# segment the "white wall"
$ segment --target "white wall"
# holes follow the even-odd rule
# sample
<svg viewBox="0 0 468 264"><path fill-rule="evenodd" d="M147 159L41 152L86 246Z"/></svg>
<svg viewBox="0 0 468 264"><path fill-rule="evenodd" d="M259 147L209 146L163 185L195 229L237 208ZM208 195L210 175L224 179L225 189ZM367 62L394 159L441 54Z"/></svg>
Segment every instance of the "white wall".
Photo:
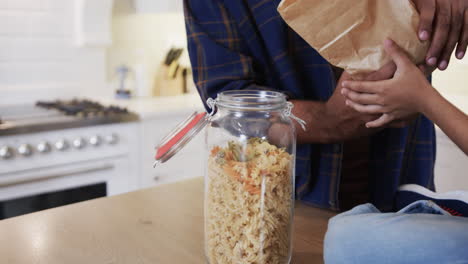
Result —
<svg viewBox="0 0 468 264"><path fill-rule="evenodd" d="M80 48L74 45L74 0L0 0L0 104L4 104L39 97L68 96L79 95L89 91L99 89L105 82L105 48Z"/></svg>
<svg viewBox="0 0 468 264"><path fill-rule="evenodd" d="M460 190L468 191L468 181L467 172L468 168L467 157L443 132L438 129L438 144L436 165L435 172L435 180L437 191L442 192ZM468 57L461 61L453 58L449 67L446 71L436 71L433 76L433 84L447 99L466 113L468 113Z"/></svg>
<svg viewBox="0 0 468 264"><path fill-rule="evenodd" d="M433 83L436 88L444 94L453 94L468 95L468 55L461 61L453 57L449 66L449 68L445 71L438 71L434 72L433 77Z"/></svg>
<svg viewBox="0 0 468 264"><path fill-rule="evenodd" d="M144 70L150 87L155 90L155 95L159 94L155 79L166 54L172 46L181 47L186 47L186 37L183 12L150 13L136 13L132 10L124 12L119 5L119 1L116 1L116 8L113 20L113 44L108 50L108 79L115 82L116 76L115 71L117 67L124 64L130 67L137 65L141 66ZM182 63L186 66L191 65L186 51L182 59Z"/></svg>

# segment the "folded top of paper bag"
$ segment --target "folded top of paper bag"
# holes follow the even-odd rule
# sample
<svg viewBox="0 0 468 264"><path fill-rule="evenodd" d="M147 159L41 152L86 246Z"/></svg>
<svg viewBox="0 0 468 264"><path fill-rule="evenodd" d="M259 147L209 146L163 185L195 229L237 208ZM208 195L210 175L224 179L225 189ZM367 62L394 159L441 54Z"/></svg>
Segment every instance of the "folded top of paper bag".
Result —
<svg viewBox="0 0 468 264"><path fill-rule="evenodd" d="M383 43L386 38L392 39L406 51L414 63L418 64L424 62L429 43L420 41L417 32L419 21L419 14L410 0L283 0L277 9L287 24L303 38L327 60L333 65L344 69L351 74L360 74L375 71L379 69L391 60L383 48Z"/></svg>

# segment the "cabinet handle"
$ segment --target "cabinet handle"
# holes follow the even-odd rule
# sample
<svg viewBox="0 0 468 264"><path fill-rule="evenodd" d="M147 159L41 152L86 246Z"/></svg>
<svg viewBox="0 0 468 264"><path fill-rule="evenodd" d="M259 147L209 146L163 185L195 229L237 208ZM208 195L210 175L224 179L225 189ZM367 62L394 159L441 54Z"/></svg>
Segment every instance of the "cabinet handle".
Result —
<svg viewBox="0 0 468 264"><path fill-rule="evenodd" d="M98 166L79 169L66 171L55 173L48 174L40 177L23 179L4 182L0 183L0 187L7 187L15 185L22 184L37 182L53 179L76 175L81 175L96 172L110 170L114 168L114 165L110 164L103 164L105 165Z"/></svg>
<svg viewBox="0 0 468 264"><path fill-rule="evenodd" d="M155 176L154 179L154 181L159 181L160 180L160 176Z"/></svg>

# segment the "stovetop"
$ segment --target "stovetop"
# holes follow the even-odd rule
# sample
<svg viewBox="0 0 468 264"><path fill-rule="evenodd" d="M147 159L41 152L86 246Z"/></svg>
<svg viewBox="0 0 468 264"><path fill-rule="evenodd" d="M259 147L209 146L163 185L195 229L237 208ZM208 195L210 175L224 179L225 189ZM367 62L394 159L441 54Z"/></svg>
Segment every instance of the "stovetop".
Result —
<svg viewBox="0 0 468 264"><path fill-rule="evenodd" d="M0 107L0 136L21 134L80 127L126 122L130 122L138 120L138 115L118 106L105 106L99 103L88 100L76 100L60 101L62 100L53 101L42 101L38 102L34 105L21 105L4 107Z"/></svg>
<svg viewBox="0 0 468 264"><path fill-rule="evenodd" d="M50 102L40 101L36 104L37 107L45 109L50 109L59 111L64 114L70 116L86 117L99 116L105 116L123 114L127 114L129 113L127 109L116 106L105 106L99 103L88 100L75 100L77 99L69 101L54 101Z"/></svg>

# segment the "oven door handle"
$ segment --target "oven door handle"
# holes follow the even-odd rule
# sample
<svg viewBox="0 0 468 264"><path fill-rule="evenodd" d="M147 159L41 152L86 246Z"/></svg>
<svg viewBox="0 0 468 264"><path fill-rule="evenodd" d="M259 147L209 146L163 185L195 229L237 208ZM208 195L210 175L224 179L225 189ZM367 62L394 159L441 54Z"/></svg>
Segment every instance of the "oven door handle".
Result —
<svg viewBox="0 0 468 264"><path fill-rule="evenodd" d="M95 166L90 166L87 168L83 168L57 173L42 177L27 178L23 179L7 181L3 182L0 183L0 187L7 187L22 184L38 182L42 181L47 180L66 177L80 174L84 174L102 171L108 170L114 168L114 165L110 164L103 164L105 165Z"/></svg>

